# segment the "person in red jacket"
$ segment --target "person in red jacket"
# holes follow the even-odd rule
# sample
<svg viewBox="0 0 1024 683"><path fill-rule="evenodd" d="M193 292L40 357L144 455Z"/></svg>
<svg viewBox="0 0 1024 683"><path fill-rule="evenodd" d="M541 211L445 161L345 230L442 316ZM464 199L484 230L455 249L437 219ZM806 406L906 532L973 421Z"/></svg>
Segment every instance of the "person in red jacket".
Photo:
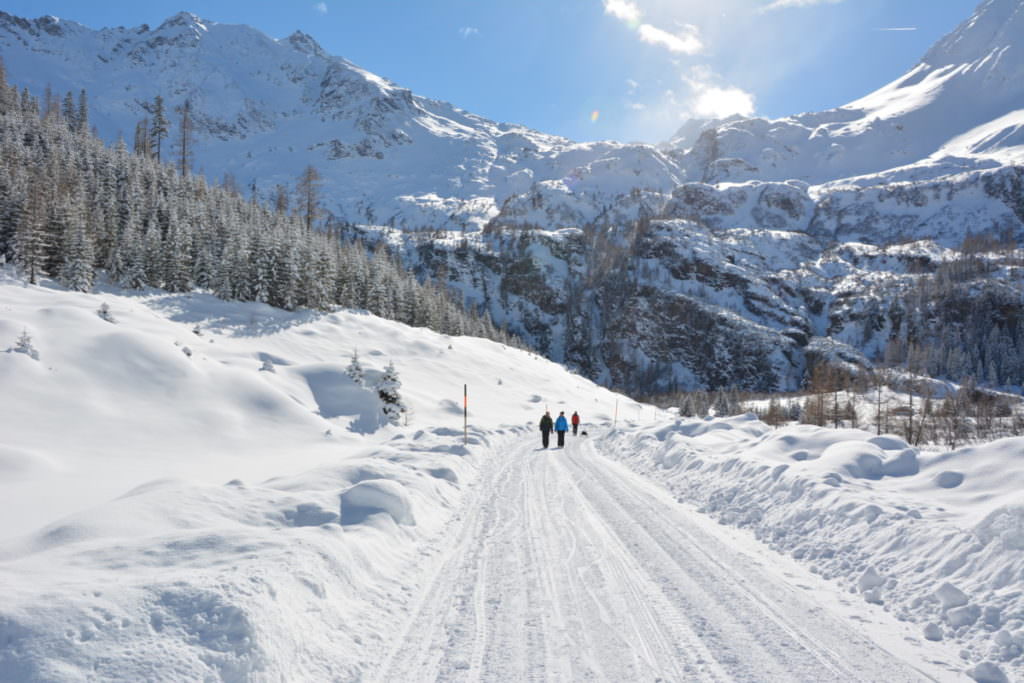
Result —
<svg viewBox="0 0 1024 683"><path fill-rule="evenodd" d="M580 418L577 412L574 411L572 415L571 420L573 435L576 436L580 422Z"/></svg>

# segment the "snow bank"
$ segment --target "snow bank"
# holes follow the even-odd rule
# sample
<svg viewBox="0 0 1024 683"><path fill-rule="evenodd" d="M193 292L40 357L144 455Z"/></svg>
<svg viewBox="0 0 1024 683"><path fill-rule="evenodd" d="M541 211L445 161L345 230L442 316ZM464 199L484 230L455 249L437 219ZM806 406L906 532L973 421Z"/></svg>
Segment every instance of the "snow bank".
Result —
<svg viewBox="0 0 1024 683"><path fill-rule="evenodd" d="M749 415L724 419L688 420L637 430L610 431L602 451L616 454L633 468L664 482L683 501L693 504L722 523L750 529L761 541L810 565L811 569L904 620L920 623L922 638L960 643L967 673L982 681L1024 678L1024 498L1024 438L1008 439L946 453L920 452L896 436L800 425L774 430Z"/></svg>
<svg viewBox="0 0 1024 683"><path fill-rule="evenodd" d="M346 456L345 463L251 485L235 480L222 485L170 480L155 481L101 506L81 512L0 548L0 577L6 592L0 611L0 680L247 680L252 678L337 680L355 678L373 666L377 646L387 641L389 628L398 628L414 577L428 547L437 545L448 515L463 493L458 485L430 473L440 465L469 479L474 466L463 456L410 446L386 447ZM374 505L385 509L401 527L368 513L363 519L345 519L347 502L354 500L373 513ZM431 446L445 446L453 437L430 435ZM418 510L419 524L411 529L413 507Z"/></svg>

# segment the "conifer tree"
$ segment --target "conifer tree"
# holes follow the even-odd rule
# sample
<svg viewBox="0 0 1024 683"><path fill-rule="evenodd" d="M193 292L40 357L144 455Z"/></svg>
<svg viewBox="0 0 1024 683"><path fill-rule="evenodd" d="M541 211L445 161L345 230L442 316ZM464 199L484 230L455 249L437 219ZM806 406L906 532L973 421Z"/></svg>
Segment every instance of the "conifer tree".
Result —
<svg viewBox="0 0 1024 683"><path fill-rule="evenodd" d="M149 130L151 151L157 162L161 162L162 143L168 134L168 121L166 117L162 95L156 95L152 107L152 118Z"/></svg>
<svg viewBox="0 0 1024 683"><path fill-rule="evenodd" d="M77 130L77 118L73 95L71 91L68 91L64 97L61 109L61 114L65 122L69 129L73 130Z"/></svg>
<svg viewBox="0 0 1024 683"><path fill-rule="evenodd" d="M297 209L301 214L306 231L311 231L314 223L318 218L320 213L319 200L321 177L315 166L308 165L302 173L296 186L297 204Z"/></svg>
<svg viewBox="0 0 1024 683"><path fill-rule="evenodd" d="M39 360L39 354L32 343L32 339L27 330L25 328L21 334L15 342L14 351L18 353L24 353L35 360Z"/></svg>
<svg viewBox="0 0 1024 683"><path fill-rule="evenodd" d="M383 412L387 420L394 425L400 424L401 416L405 411L405 407L400 396L399 391L401 384L393 362L388 363L377 385L378 395L383 404Z"/></svg>
<svg viewBox="0 0 1024 683"><path fill-rule="evenodd" d="M87 232L84 220L74 219L66 231L63 262L60 272L60 280L64 286L73 291L89 292L92 288L95 276L93 263L94 255L92 240Z"/></svg>
<svg viewBox="0 0 1024 683"><path fill-rule="evenodd" d="M364 371L358 357L357 350L354 350L349 364L346 369L346 373L357 386L365 386L365 378Z"/></svg>
<svg viewBox="0 0 1024 683"><path fill-rule="evenodd" d="M178 165L179 173L183 176L188 175L192 164L195 131L192 117L190 100L186 99L178 109L179 117L179 129L177 137Z"/></svg>
<svg viewBox="0 0 1024 683"><path fill-rule="evenodd" d="M133 148L133 152L138 155L148 158L152 156L151 149L151 139L149 127L149 118L144 116L136 125L134 136Z"/></svg>
<svg viewBox="0 0 1024 683"><path fill-rule="evenodd" d="M81 133L88 133L89 125L89 121L87 97L86 91L82 89L79 94L78 105L76 116L76 130Z"/></svg>

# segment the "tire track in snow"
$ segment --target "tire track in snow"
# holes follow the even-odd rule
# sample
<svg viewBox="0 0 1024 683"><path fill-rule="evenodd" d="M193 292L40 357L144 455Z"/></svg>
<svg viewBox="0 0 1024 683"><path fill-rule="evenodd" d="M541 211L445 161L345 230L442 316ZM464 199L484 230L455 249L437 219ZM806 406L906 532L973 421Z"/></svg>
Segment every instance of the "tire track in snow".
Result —
<svg viewBox="0 0 1024 683"><path fill-rule="evenodd" d="M515 442L484 465L476 486L463 502L463 519L402 634L373 680L390 681L785 681L926 680L924 676L883 652L844 622L827 615L788 586L768 586L749 561L691 521L688 512L660 488L597 454L589 440L572 440L565 450L538 450L532 437ZM819 629L835 631L823 637Z"/></svg>
<svg viewBox="0 0 1024 683"><path fill-rule="evenodd" d="M646 565L687 612L702 615L696 619L706 630L703 637L719 652L715 655L730 668L735 680L840 681L917 681L934 679L889 653L845 621L829 615L800 592L763 575L752 561L688 518L693 513L677 503L664 489L597 453L590 442L567 460L609 519L619 515L619 531L636 539L636 551L650 558Z"/></svg>

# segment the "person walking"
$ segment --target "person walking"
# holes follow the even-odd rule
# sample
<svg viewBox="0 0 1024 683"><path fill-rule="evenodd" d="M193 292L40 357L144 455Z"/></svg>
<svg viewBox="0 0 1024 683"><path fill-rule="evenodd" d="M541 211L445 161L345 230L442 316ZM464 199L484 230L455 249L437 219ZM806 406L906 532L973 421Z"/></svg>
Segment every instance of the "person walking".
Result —
<svg viewBox="0 0 1024 683"><path fill-rule="evenodd" d="M572 431L574 436L578 435L577 434L580 423L580 418L577 412L574 411L573 415L571 417Z"/></svg>
<svg viewBox="0 0 1024 683"><path fill-rule="evenodd" d="M544 416L540 419L540 429L542 437L542 444L544 449L549 448L549 442L550 434L553 428L553 422L549 412L545 412Z"/></svg>
<svg viewBox="0 0 1024 683"><path fill-rule="evenodd" d="M565 434L568 430L568 423L563 410L555 422L555 431L557 432L558 442L558 447L560 448L564 447Z"/></svg>

